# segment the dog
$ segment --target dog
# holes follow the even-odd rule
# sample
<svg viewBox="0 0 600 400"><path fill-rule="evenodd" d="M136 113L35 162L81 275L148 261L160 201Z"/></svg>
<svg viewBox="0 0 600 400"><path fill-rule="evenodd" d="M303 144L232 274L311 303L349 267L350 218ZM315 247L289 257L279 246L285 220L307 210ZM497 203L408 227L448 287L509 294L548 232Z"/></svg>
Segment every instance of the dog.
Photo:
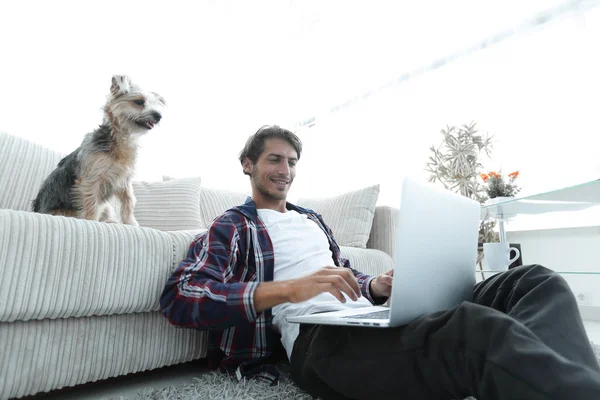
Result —
<svg viewBox="0 0 600 400"><path fill-rule="evenodd" d="M132 181L140 136L152 129L160 122L166 101L157 93L145 91L133 83L128 76L114 75L112 81L109 97L103 108L104 115L102 124L95 130L87 134L79 147L60 161L54 171L45 179L32 205L32 210L36 212L113 223L117 222L115 211L109 201L115 196L121 201L121 223L139 226L133 213L136 200L133 192Z"/></svg>

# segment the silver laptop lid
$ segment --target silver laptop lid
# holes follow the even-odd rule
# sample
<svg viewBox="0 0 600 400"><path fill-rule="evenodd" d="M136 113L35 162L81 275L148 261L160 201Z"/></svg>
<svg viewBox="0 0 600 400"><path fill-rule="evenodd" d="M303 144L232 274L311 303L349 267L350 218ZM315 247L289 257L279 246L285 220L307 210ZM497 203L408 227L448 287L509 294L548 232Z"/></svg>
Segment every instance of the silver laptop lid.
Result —
<svg viewBox="0 0 600 400"><path fill-rule="evenodd" d="M410 178L404 178L402 184L400 209L396 232L394 281L392 286L390 326L403 325L425 314L452 308L461 302L472 300L472 293L475 282L475 269L477 250L480 203L430 183L416 181Z"/></svg>

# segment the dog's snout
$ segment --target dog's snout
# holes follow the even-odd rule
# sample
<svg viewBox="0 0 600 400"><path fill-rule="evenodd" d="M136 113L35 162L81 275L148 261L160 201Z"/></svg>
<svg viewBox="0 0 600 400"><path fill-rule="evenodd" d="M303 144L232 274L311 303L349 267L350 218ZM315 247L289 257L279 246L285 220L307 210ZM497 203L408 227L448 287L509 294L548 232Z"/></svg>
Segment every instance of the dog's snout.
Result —
<svg viewBox="0 0 600 400"><path fill-rule="evenodd" d="M161 120L162 116L161 114L155 111L151 114L154 119L155 119L157 123Z"/></svg>

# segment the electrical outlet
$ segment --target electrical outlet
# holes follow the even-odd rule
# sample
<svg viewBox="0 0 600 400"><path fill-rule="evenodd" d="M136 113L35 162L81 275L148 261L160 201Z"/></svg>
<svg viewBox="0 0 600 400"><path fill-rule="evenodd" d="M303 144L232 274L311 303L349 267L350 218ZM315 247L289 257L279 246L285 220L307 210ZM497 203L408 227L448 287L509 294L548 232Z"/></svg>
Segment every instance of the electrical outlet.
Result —
<svg viewBox="0 0 600 400"><path fill-rule="evenodd" d="M576 292L575 295L577 302L579 305L590 306L592 305L592 293L590 292Z"/></svg>

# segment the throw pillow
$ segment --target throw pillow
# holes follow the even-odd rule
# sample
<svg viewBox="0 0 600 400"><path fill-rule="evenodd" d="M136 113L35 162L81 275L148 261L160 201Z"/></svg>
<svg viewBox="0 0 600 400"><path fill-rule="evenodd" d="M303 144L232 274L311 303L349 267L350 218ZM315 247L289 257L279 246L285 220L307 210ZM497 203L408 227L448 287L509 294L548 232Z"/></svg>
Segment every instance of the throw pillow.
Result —
<svg viewBox="0 0 600 400"><path fill-rule="evenodd" d="M155 182L147 182L143 181L133 182L134 191L137 201L134 214L140 226L152 228L165 231L190 230L202 228L199 206L201 183L200 176Z"/></svg>
<svg viewBox="0 0 600 400"><path fill-rule="evenodd" d="M296 202L299 206L311 209L322 215L325 222L331 229L337 241L340 246L348 246L361 248L365 248L370 235L377 201L380 189L380 185L375 185L359 190L345 193L334 197L317 199L300 199Z"/></svg>
<svg viewBox="0 0 600 400"><path fill-rule="evenodd" d="M211 189L203 187L200 190L200 218L203 228L207 228L212 222L216 218L228 209L245 203L248 195L244 193L217 189Z"/></svg>

